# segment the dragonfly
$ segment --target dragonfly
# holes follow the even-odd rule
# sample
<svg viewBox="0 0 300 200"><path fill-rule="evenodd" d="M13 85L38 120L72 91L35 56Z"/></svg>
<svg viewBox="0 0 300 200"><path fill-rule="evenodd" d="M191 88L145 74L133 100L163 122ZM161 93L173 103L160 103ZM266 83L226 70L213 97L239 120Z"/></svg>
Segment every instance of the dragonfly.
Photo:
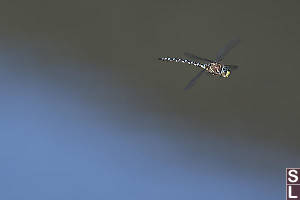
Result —
<svg viewBox="0 0 300 200"><path fill-rule="evenodd" d="M174 62L187 63L187 64L202 68L202 70L192 79L191 80L183 90L187 90L191 88L196 82L201 75L206 71L211 74L216 75L220 77L227 78L230 76L232 70L238 69L238 65L227 65L221 64L221 62L224 58L240 41L240 40L236 38L231 40L224 46L224 47L219 50L214 60L197 56L191 53L185 52L184 55L188 58L193 60L184 59L176 57L160 57L159 60L164 61ZM197 62L199 61L203 61L206 63L203 63ZM194 60L198 60L198 61L194 61Z"/></svg>

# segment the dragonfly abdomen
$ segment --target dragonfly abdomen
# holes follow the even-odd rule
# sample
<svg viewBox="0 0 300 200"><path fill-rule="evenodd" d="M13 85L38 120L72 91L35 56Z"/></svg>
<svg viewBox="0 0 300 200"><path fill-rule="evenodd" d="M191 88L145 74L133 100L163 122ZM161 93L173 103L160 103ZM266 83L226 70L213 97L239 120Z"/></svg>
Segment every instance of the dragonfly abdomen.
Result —
<svg viewBox="0 0 300 200"><path fill-rule="evenodd" d="M186 59L178 58L165 57L161 57L160 59L159 57L159 60L173 62L177 62L186 63L190 65L194 65L195 66L204 68L207 66L204 64L202 64L198 62L191 61Z"/></svg>

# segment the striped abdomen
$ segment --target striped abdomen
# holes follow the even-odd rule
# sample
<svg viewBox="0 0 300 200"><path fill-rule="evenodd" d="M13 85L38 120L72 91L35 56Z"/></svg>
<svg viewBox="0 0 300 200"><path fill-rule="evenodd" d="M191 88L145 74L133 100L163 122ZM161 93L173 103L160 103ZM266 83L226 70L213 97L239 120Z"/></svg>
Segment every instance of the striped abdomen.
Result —
<svg viewBox="0 0 300 200"><path fill-rule="evenodd" d="M176 62L186 63L190 65L195 65L193 66L201 67L205 69L207 65L208 64L203 64L196 62L185 59L179 58L161 57L163 58L159 58L159 60L165 61Z"/></svg>

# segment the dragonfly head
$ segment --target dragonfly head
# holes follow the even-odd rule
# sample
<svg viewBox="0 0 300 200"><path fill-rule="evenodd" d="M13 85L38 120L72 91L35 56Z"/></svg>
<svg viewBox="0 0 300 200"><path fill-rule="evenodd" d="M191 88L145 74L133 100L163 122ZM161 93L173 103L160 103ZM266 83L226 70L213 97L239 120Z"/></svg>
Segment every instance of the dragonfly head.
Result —
<svg viewBox="0 0 300 200"><path fill-rule="evenodd" d="M222 69L221 73L223 77L228 78L229 77L231 72L230 71L229 67L225 66L223 66Z"/></svg>

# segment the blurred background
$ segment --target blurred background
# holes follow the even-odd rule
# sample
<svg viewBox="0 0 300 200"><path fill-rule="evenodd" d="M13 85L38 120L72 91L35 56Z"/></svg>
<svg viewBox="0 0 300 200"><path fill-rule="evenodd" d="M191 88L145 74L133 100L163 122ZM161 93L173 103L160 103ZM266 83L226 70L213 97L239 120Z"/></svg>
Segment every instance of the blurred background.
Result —
<svg viewBox="0 0 300 200"><path fill-rule="evenodd" d="M0 6L0 184L0 199L10 200L21 199L137 199L270 199L285 199L285 167L300 167L299 152L300 139L298 125L300 116L299 103L299 30L300 26L299 1L240 1L236 0L220 1L203 0L173 1L126 1L60 0L46 1L29 0L25 1L1 1ZM204 75L190 91L182 90L198 71L188 65L158 62L157 58L164 56L181 56L186 51L205 57L214 58L218 50L234 37L240 37L241 43L226 56L223 63L240 65L239 70L233 72L230 78L226 80Z"/></svg>

